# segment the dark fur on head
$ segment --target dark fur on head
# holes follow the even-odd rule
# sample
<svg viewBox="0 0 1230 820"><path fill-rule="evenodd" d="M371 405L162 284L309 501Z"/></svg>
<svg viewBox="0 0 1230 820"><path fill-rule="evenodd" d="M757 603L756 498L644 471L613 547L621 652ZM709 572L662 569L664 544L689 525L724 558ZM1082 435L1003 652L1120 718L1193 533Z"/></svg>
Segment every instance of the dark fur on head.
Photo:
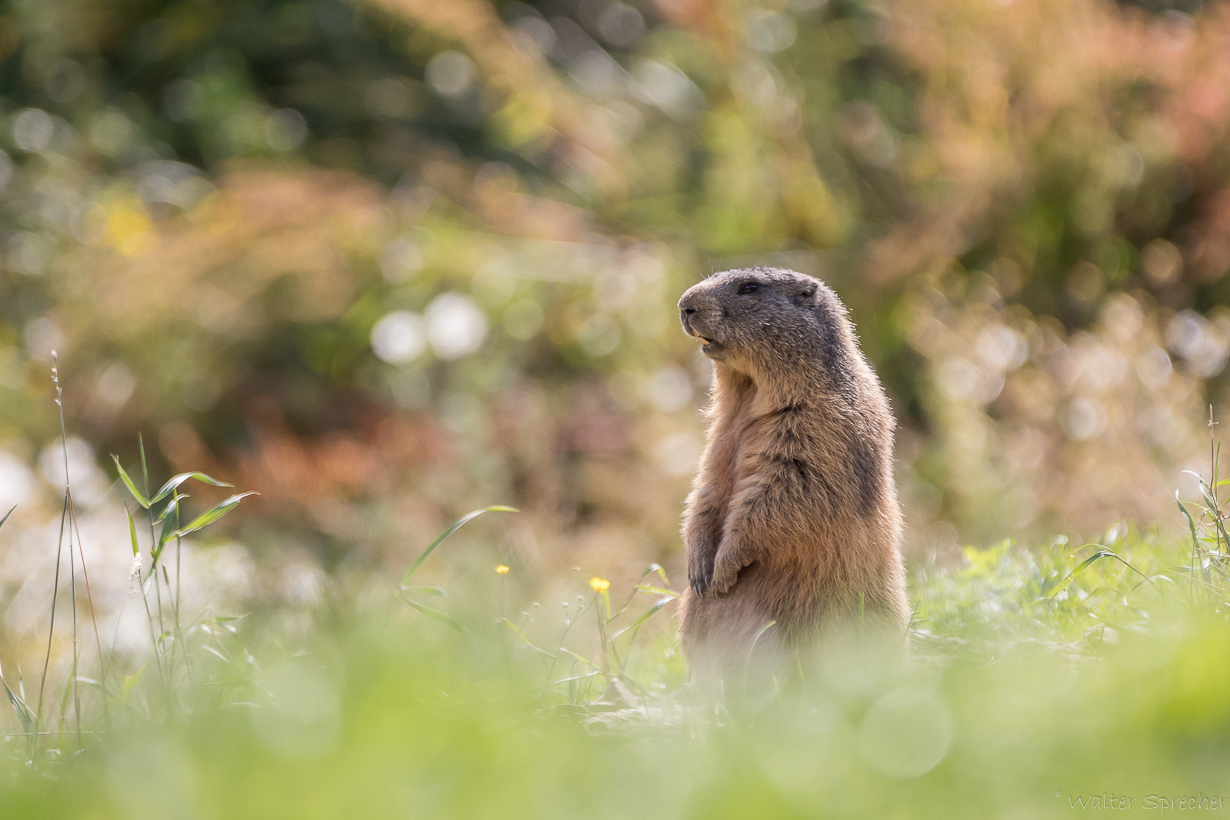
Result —
<svg viewBox="0 0 1230 820"><path fill-rule="evenodd" d="M813 277L779 268L761 267L726 271L712 275L685 292L679 302L684 331L702 340L704 354L708 357L752 378L768 379L787 370L797 377L812 367L810 375L828 380L830 388L839 390L847 386L850 364L847 353L854 341L845 306L831 289Z"/></svg>
<svg viewBox="0 0 1230 820"><path fill-rule="evenodd" d="M863 357L845 307L833 291L811 276L775 268L750 268L717 273L689 289L678 302L685 332L702 341L702 350L715 364L710 436L685 514L684 529L691 587L683 601L681 631L686 652L695 661L739 668L753 643L761 654L769 644L795 648L814 639L825 625L856 617L885 625L892 632L904 629L907 613L899 545L902 525L892 473L893 419L879 381ZM770 620L777 625L770 640L756 637Z"/></svg>

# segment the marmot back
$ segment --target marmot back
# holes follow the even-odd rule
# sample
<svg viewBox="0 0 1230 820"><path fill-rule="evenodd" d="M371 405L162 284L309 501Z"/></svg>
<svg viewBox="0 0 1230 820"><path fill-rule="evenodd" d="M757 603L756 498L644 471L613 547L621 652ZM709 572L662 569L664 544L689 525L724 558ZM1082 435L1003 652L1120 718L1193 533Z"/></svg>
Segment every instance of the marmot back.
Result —
<svg viewBox="0 0 1230 820"><path fill-rule="evenodd" d="M684 331L700 339L703 352L716 363L709 438L686 508L683 527L691 588L683 597L681 631L684 649L694 667L716 667L717 674L745 669L750 653L805 646L829 626L875 624L900 636L907 626L908 610L900 546L902 523L893 474L893 420L884 391L861 352L844 305L832 291L814 277L776 268L751 268L717 273L688 290L679 301Z"/></svg>

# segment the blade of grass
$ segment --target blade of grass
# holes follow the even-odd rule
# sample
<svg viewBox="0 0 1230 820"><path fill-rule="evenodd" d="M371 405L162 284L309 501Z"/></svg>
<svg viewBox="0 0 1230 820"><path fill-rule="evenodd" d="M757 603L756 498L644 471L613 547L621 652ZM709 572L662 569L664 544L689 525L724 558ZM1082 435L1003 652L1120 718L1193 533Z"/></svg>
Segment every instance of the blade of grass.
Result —
<svg viewBox="0 0 1230 820"><path fill-rule="evenodd" d="M414 601L399 595L399 599L426 616L432 619L444 624L465 634L470 634L469 630L459 622L446 614L422 605Z"/></svg>
<svg viewBox="0 0 1230 820"><path fill-rule="evenodd" d="M419 586L401 588L403 592L412 591L420 592L431 595L445 598L449 598L447 591L439 587Z"/></svg>
<svg viewBox="0 0 1230 820"><path fill-rule="evenodd" d="M578 611L575 616L566 619L564 629L557 645L557 653L565 651L563 645L572 626L580 620L596 600L596 595ZM546 676L546 681L550 681L557 661L554 658L548 669Z"/></svg>
<svg viewBox="0 0 1230 820"><path fill-rule="evenodd" d="M125 509L127 516L129 525L131 542L133 551L133 556L136 557L139 553L139 546L137 536L135 529L135 523L131 513L125 505Z"/></svg>
<svg viewBox="0 0 1230 820"><path fill-rule="evenodd" d="M149 494L149 473L147 460L143 440L143 434L139 431L138 435L139 441L139 452L142 469L143 479L143 487L146 494Z"/></svg>
<svg viewBox="0 0 1230 820"><path fill-rule="evenodd" d="M524 646L542 654L554 660L556 656L533 643L524 633L523 631L507 618L502 618L503 621L517 637L524 641Z"/></svg>
<svg viewBox="0 0 1230 820"><path fill-rule="evenodd" d="M1195 522L1183 503L1179 498L1179 493L1176 489L1175 494L1176 503L1181 512L1188 522L1191 535L1194 546L1198 544L1198 540Z"/></svg>
<svg viewBox="0 0 1230 820"><path fill-rule="evenodd" d="M614 614L607 620L612 620L620 616L628 607L638 591L642 591L646 589L655 590L659 588L651 586L643 586L642 584L645 578L654 573L657 573L664 583L669 587L669 581L663 568L658 563L652 563L643 571L628 596L622 603ZM674 594L666 590L662 590L666 594Z"/></svg>
<svg viewBox="0 0 1230 820"><path fill-rule="evenodd" d="M28 734L36 731L35 715L23 698L13 691L4 676L2 668L0 666L0 683L2 683L9 701L18 715L24 731Z"/></svg>
<svg viewBox="0 0 1230 820"><path fill-rule="evenodd" d="M112 453L112 457L119 474L121 480L130 493L139 504L145 509L149 509L150 503L136 486L122 466L117 456Z"/></svg>
<svg viewBox="0 0 1230 820"><path fill-rule="evenodd" d="M629 645L634 641L637 633L643 624L651 617L663 608L667 604L675 600L679 596L669 596L661 599L653 605L635 621L630 625L610 636L612 642L624 634L630 631L632 632L629 641Z"/></svg>
<svg viewBox="0 0 1230 820"><path fill-rule="evenodd" d="M182 535L176 538L176 551L175 555L176 567L176 574L174 600L174 614L176 633L176 642L180 647L189 679L190 684L194 682L195 678L190 657L187 651L180 620L181 584L182 544ZM187 497L180 494L177 489L172 489L173 500L168 506L174 503L175 511L174 518L177 530L182 523L180 515L182 507L182 498Z"/></svg>
<svg viewBox="0 0 1230 820"><path fill-rule="evenodd" d="M565 678L545 684L544 684L542 688L546 688L560 684L579 681L603 674L601 671L591 671L583 674Z"/></svg>
<svg viewBox="0 0 1230 820"><path fill-rule="evenodd" d="M410 577L427 558L450 536L471 520L487 512L519 512L516 508L500 505L494 505L472 511L456 521L447 529L418 557L405 574L400 582L403 588Z"/></svg>
<svg viewBox="0 0 1230 820"><path fill-rule="evenodd" d="M255 492L250 491L233 495L199 516L186 526L179 530L172 531L168 536L172 535L185 536L219 520L235 508L243 498L259 494Z"/></svg>
<svg viewBox="0 0 1230 820"><path fill-rule="evenodd" d="M172 514L177 512L181 501L185 499L192 497L187 494L177 494L167 504L159 515L155 519L155 523L160 523L167 519ZM156 501L151 501L151 504L156 503Z"/></svg>
<svg viewBox="0 0 1230 820"><path fill-rule="evenodd" d="M200 472L190 472L177 475L170 479L150 500L151 504L157 503L168 496L182 484L188 480L193 479L212 486L229 488L235 485L220 481Z"/></svg>
<svg viewBox="0 0 1230 820"><path fill-rule="evenodd" d="M748 689L748 684L752 657L760 639L768 630L775 626L777 620L770 620L766 625L759 630L749 648L745 662L744 675L744 690Z"/></svg>
<svg viewBox="0 0 1230 820"><path fill-rule="evenodd" d="M682 594L669 589L648 585L638 585L636 590L643 592L660 594L669 596L673 598L681 598Z"/></svg>
<svg viewBox="0 0 1230 820"><path fill-rule="evenodd" d="M606 672L601 667L590 660L568 649L561 647L560 651L593 668L599 672Z"/></svg>
<svg viewBox="0 0 1230 820"><path fill-rule="evenodd" d="M43 708L46 682L54 633L56 606L58 598L60 568L62 563L62 549L64 533L68 510L67 495L66 495L62 513L53 584L53 593L50 614L50 621L47 646L43 671L40 681L38 704L36 712L35 735L36 737L34 751L37 752L37 735L42 723Z"/></svg>
<svg viewBox="0 0 1230 820"><path fill-rule="evenodd" d="M1114 552L1099 545L1088 545L1092 546L1099 546L1099 551L1083 561L1050 592L1044 598L1050 598L1057 594L1076 576L1097 561L1103 558L1113 558L1144 578L1151 584L1154 580L1130 563Z"/></svg>
<svg viewBox="0 0 1230 820"><path fill-rule="evenodd" d="M70 563L70 584L72 623L72 649L73 653L72 676L72 689L78 744L80 748L81 722L81 714L78 675L80 659L78 632L77 592L76 585L74 546L75 507L70 489L65 493L69 506L69 537L68 548Z"/></svg>
<svg viewBox="0 0 1230 820"><path fill-rule="evenodd" d="M1192 517L1179 497L1179 493L1176 489L1175 494L1176 502L1181 512L1188 522L1192 541L1191 563L1193 574L1195 570L1197 563L1196 557L1199 550L1199 540L1195 523Z"/></svg>

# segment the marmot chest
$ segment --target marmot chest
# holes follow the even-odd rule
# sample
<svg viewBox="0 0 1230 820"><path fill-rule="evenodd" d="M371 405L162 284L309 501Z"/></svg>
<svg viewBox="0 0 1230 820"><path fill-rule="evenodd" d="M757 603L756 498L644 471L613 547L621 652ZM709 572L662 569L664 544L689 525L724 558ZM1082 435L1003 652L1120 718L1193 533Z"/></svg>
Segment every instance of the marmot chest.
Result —
<svg viewBox="0 0 1230 820"><path fill-rule="evenodd" d="M748 415L741 426L733 462L735 487L752 483L775 488L771 495L792 508L782 511L806 517L860 517L870 514L877 505L883 479L875 442L848 419L832 417L814 408L786 407L761 415Z"/></svg>

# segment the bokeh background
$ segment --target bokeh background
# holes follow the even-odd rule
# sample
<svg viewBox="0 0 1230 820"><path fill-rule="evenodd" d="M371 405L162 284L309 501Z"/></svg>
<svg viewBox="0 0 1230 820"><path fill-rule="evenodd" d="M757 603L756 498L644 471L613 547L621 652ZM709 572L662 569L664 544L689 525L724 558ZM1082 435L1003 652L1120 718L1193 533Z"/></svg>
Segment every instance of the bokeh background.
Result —
<svg viewBox="0 0 1230 820"><path fill-rule="evenodd" d="M632 579L651 560L682 580L678 517L702 444L710 369L675 321L678 293L711 271L751 264L781 265L823 277L846 300L899 419L898 458L910 558L921 561L1006 537L1095 536L1119 519L1179 529L1173 493L1195 494L1182 469L1209 471L1209 405L1220 418L1230 337L1230 5L1084 0L762 0L547 0L531 3L464 0L8 0L0 13L0 505L18 507L0 534L0 596L11 641L45 619L63 477L50 351L58 350L72 480L100 608L122 601L131 555L112 453L135 475L143 439L154 483L174 471L201 470L256 492L184 560L230 595L310 601L347 570L399 573L435 533L468 508L513 503L524 513L474 525L480 538L439 558L453 572L489 573L495 560L513 566L510 582L570 573ZM202 510L223 492L193 485L190 507Z"/></svg>

